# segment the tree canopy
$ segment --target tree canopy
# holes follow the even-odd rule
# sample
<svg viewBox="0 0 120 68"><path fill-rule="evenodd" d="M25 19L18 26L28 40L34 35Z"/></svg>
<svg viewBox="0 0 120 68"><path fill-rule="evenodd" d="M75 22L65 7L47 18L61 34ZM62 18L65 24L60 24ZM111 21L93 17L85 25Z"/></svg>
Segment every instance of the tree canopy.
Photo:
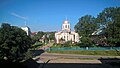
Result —
<svg viewBox="0 0 120 68"><path fill-rule="evenodd" d="M41 31L39 31L36 35L32 37L33 42L34 41L38 41L41 37L42 38L45 33Z"/></svg>
<svg viewBox="0 0 120 68"><path fill-rule="evenodd" d="M105 26L104 29L106 35L105 35L107 38L109 44L113 46L113 45L116 46L114 45L118 46L120 42L120 7L108 7L110 8L106 8L100 13L99 14L97 18L97 22L100 23L100 24Z"/></svg>
<svg viewBox="0 0 120 68"><path fill-rule="evenodd" d="M27 36L26 32L19 28L15 26L14 26L9 25L11 24L3 23L0 28L0 59L4 59L5 58L12 61L19 61L24 59L26 54L26 53L31 46L31 38L28 36Z"/></svg>
<svg viewBox="0 0 120 68"><path fill-rule="evenodd" d="M89 43L84 41L90 41L90 37L88 36L90 35L95 31L98 29L103 30L101 31L105 34L102 34L106 37L107 41L107 44L110 46L120 46L119 43L120 45L120 7L108 7L110 8L106 8L101 12L100 12L96 18L90 15L86 15L80 18L78 23L76 24L74 28L75 28L75 29L79 34L82 38L81 37L81 42L84 43ZM87 40L88 38L89 40Z"/></svg>
<svg viewBox="0 0 120 68"><path fill-rule="evenodd" d="M76 24L74 28L75 28L75 32L76 31L81 35L83 36L84 35L88 36L89 35L93 33L97 28L97 23L96 25L95 18L93 16L89 15L86 15L80 18L78 23Z"/></svg>
<svg viewBox="0 0 120 68"><path fill-rule="evenodd" d="M75 31L77 31L81 37L80 39L81 45L78 46L81 46L82 44L82 47L91 46L92 42L92 41L89 36L96 30L97 30L98 27L96 22L95 17L94 17L90 15L86 15L80 18L78 23L76 24L74 28L75 28Z"/></svg>

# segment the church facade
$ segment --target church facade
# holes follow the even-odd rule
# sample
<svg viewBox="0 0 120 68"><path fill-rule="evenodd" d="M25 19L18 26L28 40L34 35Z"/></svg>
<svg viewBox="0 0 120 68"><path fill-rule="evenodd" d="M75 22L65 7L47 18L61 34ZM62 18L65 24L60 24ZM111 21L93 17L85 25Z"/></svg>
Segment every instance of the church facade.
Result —
<svg viewBox="0 0 120 68"><path fill-rule="evenodd" d="M68 20L64 20L66 21L63 21L62 28L62 30L58 32L55 33L55 39L57 44L61 43L61 41L67 42L68 41L72 41L72 43L76 43L79 42L79 34L74 31L71 31L70 24Z"/></svg>

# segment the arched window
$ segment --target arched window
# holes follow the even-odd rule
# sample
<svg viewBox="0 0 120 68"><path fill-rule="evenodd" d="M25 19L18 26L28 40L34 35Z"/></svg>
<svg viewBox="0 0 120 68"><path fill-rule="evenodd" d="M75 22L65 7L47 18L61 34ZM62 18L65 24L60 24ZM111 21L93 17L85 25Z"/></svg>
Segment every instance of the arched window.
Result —
<svg viewBox="0 0 120 68"><path fill-rule="evenodd" d="M67 28L67 25L65 25L65 28Z"/></svg>
<svg viewBox="0 0 120 68"><path fill-rule="evenodd" d="M66 38L64 35L64 40Z"/></svg>
<svg viewBox="0 0 120 68"><path fill-rule="evenodd" d="M67 39L68 41L68 37L67 35Z"/></svg>
<svg viewBox="0 0 120 68"><path fill-rule="evenodd" d="M69 24L68 27L69 29Z"/></svg>
<svg viewBox="0 0 120 68"><path fill-rule="evenodd" d="M74 41L75 39L75 34L74 36Z"/></svg>

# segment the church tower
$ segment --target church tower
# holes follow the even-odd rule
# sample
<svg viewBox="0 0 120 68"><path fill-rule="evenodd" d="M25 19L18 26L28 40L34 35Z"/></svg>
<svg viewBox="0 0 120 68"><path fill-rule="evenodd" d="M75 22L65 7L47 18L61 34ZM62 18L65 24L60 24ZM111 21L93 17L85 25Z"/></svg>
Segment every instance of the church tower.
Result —
<svg viewBox="0 0 120 68"><path fill-rule="evenodd" d="M20 28L25 31L29 37L31 35L31 31L29 27L26 25L26 20L25 22L25 26Z"/></svg>
<svg viewBox="0 0 120 68"><path fill-rule="evenodd" d="M62 31L66 31L70 32L71 28L70 30L70 24L68 20L64 20L66 21L63 21L62 27Z"/></svg>

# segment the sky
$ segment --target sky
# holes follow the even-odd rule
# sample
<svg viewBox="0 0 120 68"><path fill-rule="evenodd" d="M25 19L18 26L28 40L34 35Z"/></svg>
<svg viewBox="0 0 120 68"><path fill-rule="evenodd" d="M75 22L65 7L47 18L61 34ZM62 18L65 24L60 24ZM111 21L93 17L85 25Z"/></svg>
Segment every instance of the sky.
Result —
<svg viewBox="0 0 120 68"><path fill-rule="evenodd" d="M86 15L91 15L95 17L97 17L98 14L104 10L104 8L113 7L120 7L120 0L0 0L0 24L3 23L8 23L14 26L23 27L26 25L30 28L32 32L43 31L45 32L50 31L48 32L55 31L60 31L61 29L62 24L65 19L66 21L66 17L67 17L71 25L71 30L74 30L74 26L78 23L79 20L78 19L83 16Z"/></svg>

